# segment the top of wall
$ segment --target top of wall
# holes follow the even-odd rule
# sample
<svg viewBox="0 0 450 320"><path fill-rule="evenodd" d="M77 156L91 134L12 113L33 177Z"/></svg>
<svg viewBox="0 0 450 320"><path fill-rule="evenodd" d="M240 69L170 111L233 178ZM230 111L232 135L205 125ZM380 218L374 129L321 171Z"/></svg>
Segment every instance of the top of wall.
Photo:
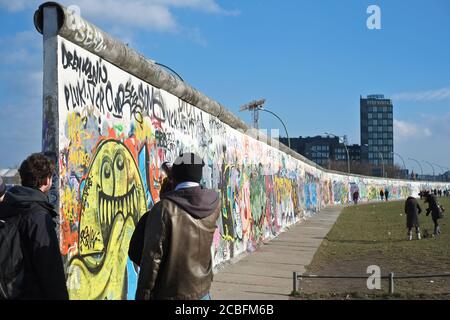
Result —
<svg viewBox="0 0 450 320"><path fill-rule="evenodd" d="M240 119L219 103L211 99L159 66L152 60L148 59L141 54L84 19L77 14L69 10L59 3L53 2L45 2L39 6L34 15L34 23L37 30L42 34L44 29L44 8L57 8L58 35L72 42L90 52L102 58L138 78L158 88L165 90L190 104L214 116L227 125L271 146L276 146L281 151L321 171L340 175L344 173L325 169L276 140L269 138L263 134L249 127ZM387 180L379 177L369 177L372 179ZM359 175L350 174L348 176L363 177Z"/></svg>

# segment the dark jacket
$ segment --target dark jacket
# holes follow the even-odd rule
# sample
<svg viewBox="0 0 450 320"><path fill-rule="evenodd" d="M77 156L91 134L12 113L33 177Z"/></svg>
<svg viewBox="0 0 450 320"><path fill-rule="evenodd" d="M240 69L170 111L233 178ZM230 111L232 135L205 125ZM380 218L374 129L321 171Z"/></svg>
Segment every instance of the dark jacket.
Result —
<svg viewBox="0 0 450 320"><path fill-rule="evenodd" d="M405 203L405 210L404 210L407 216L407 228L419 227L419 220L418 216L422 211L421 207L417 201L414 197L408 197Z"/></svg>
<svg viewBox="0 0 450 320"><path fill-rule="evenodd" d="M172 192L165 195L160 202L153 207L146 219L144 245L136 295L136 299L141 300L154 299L161 300L165 299L178 300L199 300L209 292L213 277L211 248L217 220L221 209L219 195L214 191L197 187Z"/></svg>
<svg viewBox="0 0 450 320"><path fill-rule="evenodd" d="M25 279L24 290L19 299L36 300L64 300L68 299L68 295L64 270L57 237L55 229L56 225L53 219L57 214L45 194L38 190L20 186L15 186L6 195L4 201L0 207L0 219L6 219L20 214L19 230L25 267Z"/></svg>
<svg viewBox="0 0 450 320"><path fill-rule="evenodd" d="M130 260L138 266L140 266L141 258L142 253L144 245L145 230L146 220L150 212L146 212L139 220L131 238L128 253ZM165 178L162 184L160 192L160 196L162 199L166 193L172 192L175 188L175 187L169 178Z"/></svg>
<svg viewBox="0 0 450 320"><path fill-rule="evenodd" d="M435 195L431 194L429 194L426 196L425 203L428 203L429 207L426 209L427 213L427 217L431 211L432 219L435 220L436 220L440 218L439 215L439 211L438 202Z"/></svg>
<svg viewBox="0 0 450 320"><path fill-rule="evenodd" d="M143 248L144 248L145 230L146 221L148 216L150 212L146 212L139 220L131 238L129 248L128 255L131 261L138 266L140 266Z"/></svg>

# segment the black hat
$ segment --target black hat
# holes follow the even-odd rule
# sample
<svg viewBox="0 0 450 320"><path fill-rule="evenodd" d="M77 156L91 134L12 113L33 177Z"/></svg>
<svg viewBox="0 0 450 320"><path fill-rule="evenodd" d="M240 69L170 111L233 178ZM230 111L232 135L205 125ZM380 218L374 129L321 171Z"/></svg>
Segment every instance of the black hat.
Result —
<svg viewBox="0 0 450 320"><path fill-rule="evenodd" d="M175 161L172 167L172 175L175 180L179 183L186 182L195 182L200 183L202 176L203 166L204 168L205 164L202 159L197 155L193 153L184 153L179 156Z"/></svg>
<svg viewBox="0 0 450 320"><path fill-rule="evenodd" d="M1 176L0 178L0 197L2 197L6 192L6 186L3 179L2 178Z"/></svg>

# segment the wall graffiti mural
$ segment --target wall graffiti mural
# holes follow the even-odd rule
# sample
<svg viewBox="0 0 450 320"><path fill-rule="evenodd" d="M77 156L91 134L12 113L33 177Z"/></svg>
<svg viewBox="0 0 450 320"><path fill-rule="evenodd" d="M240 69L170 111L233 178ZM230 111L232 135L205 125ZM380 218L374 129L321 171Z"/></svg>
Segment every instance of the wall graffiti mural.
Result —
<svg viewBox="0 0 450 320"><path fill-rule="evenodd" d="M137 271L127 256L129 241L139 218L159 200L160 184L165 175L160 168L164 161L173 161L181 152L192 151L198 153L205 161L203 184L220 192L222 201L222 213L219 218L211 252L216 266L245 252L252 252L260 244L278 235L288 227L317 212L323 207L351 201L351 193L359 189L361 201L377 200L380 188L390 188L392 199L401 199L412 193L418 193L420 185L403 181L394 181L342 175L325 172L285 154L230 127L211 115L183 101L171 94L148 84L67 40L58 37L58 68L59 154L60 246L68 277L69 294L72 299L133 299L137 278Z"/></svg>

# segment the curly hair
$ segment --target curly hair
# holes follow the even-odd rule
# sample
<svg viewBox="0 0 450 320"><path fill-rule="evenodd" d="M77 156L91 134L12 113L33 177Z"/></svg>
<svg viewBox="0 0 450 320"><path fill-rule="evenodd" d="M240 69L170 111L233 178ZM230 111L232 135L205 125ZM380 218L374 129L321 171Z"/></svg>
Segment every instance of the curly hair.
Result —
<svg viewBox="0 0 450 320"><path fill-rule="evenodd" d="M37 153L30 155L27 159L23 161L19 169L19 171L22 183L22 186L37 189L46 184L47 178L51 178L55 170L55 163L42 153Z"/></svg>

